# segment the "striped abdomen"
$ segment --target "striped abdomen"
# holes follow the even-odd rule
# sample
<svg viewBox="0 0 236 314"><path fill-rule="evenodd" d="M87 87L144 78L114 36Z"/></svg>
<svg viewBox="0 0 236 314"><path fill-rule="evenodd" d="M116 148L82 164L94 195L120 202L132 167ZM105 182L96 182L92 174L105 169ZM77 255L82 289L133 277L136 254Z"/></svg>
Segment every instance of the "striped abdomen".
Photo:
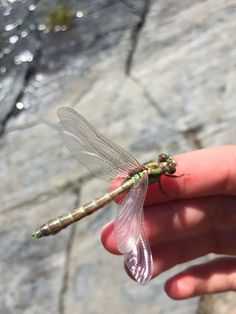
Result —
<svg viewBox="0 0 236 314"><path fill-rule="evenodd" d="M103 196L76 209L72 212L63 215L51 220L44 224L35 232L32 235L33 238L40 238L40 237L52 235L57 233L71 224L89 215L113 201L116 197L124 192L129 190L135 182L135 178L130 178L122 184L113 190L109 193L107 193Z"/></svg>

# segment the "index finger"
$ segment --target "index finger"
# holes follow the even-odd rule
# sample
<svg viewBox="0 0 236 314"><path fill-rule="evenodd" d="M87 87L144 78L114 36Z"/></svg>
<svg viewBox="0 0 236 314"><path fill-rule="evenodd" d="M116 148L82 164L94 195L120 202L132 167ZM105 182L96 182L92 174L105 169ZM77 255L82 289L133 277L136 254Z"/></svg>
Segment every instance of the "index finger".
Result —
<svg viewBox="0 0 236 314"><path fill-rule="evenodd" d="M162 188L167 194L162 193L155 183L149 186L147 196L145 201L145 205L152 205L158 203L168 202L172 200L217 195L236 195L236 146L228 146L221 146L210 148L193 151L175 156L174 158L177 163L177 170L176 174L178 175L185 174L181 177L177 178L172 178L162 175L161 180Z"/></svg>

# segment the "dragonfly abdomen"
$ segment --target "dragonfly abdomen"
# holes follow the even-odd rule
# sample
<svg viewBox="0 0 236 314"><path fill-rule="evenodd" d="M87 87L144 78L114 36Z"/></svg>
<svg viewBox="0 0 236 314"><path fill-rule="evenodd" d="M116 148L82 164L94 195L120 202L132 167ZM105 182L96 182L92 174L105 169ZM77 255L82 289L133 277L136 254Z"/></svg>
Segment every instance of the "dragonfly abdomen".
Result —
<svg viewBox="0 0 236 314"><path fill-rule="evenodd" d="M78 208L73 211L58 217L49 221L41 226L37 231L32 234L32 238L37 239L41 237L55 234L75 222L91 214L101 208L102 208L111 202L119 195L129 190L136 180L134 178L130 178L122 184L120 185L109 193L107 193L101 197L94 200Z"/></svg>

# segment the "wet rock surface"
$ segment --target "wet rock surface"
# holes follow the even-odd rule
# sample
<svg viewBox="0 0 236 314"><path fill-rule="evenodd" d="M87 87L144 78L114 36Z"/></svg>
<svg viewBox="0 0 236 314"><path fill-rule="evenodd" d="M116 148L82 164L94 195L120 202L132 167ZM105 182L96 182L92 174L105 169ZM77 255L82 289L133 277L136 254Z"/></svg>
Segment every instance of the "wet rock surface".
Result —
<svg viewBox="0 0 236 314"><path fill-rule="evenodd" d="M115 205L111 205L54 237L35 241L30 240L31 232L42 223L102 194L108 188L105 183L94 178L74 159L63 145L53 125L58 119L55 111L61 106L70 106L75 108L102 132L133 154L141 161L153 159L160 152L177 153L199 148L225 144L235 144L236 37L236 1L229 0L225 1L210 0L206 1L108 1L72 1L65 3L54 1L2 1L0 8L0 130L0 222L0 269L1 273L0 294L1 313L119 313L215 313L228 313L235 308L231 294L206 297L199 302L199 298L178 302L170 300L163 291L163 284L168 277L187 266L183 265L165 273L145 287L139 287L126 276L122 267L122 259L109 255L102 247L99 240L100 228L115 216Z"/></svg>

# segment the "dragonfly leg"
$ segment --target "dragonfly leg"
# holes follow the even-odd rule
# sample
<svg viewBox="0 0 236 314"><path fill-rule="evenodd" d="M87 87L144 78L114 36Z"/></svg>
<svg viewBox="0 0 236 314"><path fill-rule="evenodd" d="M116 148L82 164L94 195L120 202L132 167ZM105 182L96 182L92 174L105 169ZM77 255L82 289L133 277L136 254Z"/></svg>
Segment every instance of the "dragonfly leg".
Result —
<svg viewBox="0 0 236 314"><path fill-rule="evenodd" d="M165 173L165 176L173 178L178 178L182 177L186 175L190 175L188 174L174 175ZM162 185L161 180L160 178L158 182L160 190L160 191L167 196L168 196L168 194L165 190L164 192Z"/></svg>
<svg viewBox="0 0 236 314"><path fill-rule="evenodd" d="M159 187L161 192L167 196L168 196L168 193L165 191L164 190L162 186L161 179L159 179L157 183L158 183Z"/></svg>
<svg viewBox="0 0 236 314"><path fill-rule="evenodd" d="M165 173L165 176L173 178L178 178L182 177L186 175L190 175L188 174L174 175Z"/></svg>

